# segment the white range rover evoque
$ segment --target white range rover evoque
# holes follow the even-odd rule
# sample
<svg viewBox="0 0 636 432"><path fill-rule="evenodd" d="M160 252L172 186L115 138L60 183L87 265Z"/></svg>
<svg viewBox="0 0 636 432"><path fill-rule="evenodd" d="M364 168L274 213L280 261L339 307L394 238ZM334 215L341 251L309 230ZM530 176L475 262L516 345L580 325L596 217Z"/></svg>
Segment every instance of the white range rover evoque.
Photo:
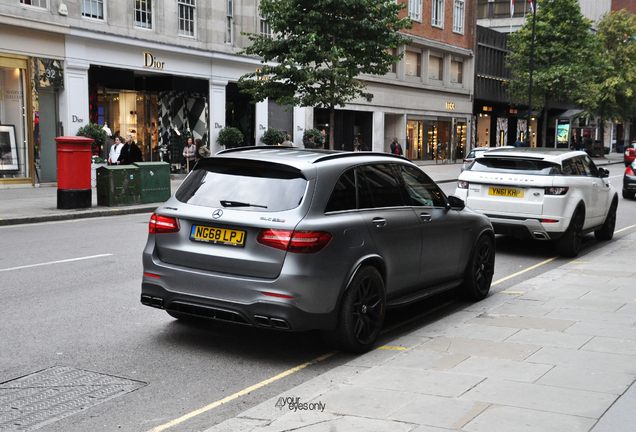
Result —
<svg viewBox="0 0 636 432"><path fill-rule="evenodd" d="M469 168L460 174L455 195L463 199L468 206L488 216L497 234L541 240L555 240L558 252L563 256L573 257L579 254L584 233L594 232L598 240L610 240L613 236L615 226L618 195L608 178L609 172L603 168L598 168L585 152L540 148L517 148L488 151L476 158Z"/></svg>

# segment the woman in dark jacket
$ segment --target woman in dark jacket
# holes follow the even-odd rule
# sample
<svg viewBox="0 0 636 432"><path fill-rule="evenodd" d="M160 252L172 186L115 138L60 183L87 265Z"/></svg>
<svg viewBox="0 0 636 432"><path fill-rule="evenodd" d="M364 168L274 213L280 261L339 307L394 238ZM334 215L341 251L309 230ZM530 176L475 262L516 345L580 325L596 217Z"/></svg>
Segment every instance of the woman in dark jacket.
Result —
<svg viewBox="0 0 636 432"><path fill-rule="evenodd" d="M138 146L134 142L131 135L127 135L125 143L121 150L119 158L117 162L118 165L129 165L134 163L143 161L142 153Z"/></svg>

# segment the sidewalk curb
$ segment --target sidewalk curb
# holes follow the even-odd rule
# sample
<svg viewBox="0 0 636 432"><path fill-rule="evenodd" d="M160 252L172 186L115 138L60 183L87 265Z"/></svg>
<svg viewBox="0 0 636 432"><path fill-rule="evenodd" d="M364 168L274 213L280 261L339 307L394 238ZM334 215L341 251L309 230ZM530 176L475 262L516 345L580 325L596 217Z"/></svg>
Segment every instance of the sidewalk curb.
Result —
<svg viewBox="0 0 636 432"><path fill-rule="evenodd" d="M154 212L162 203L155 203L147 206L125 207L119 209L109 208L102 210L87 210L83 209L73 213L54 214L50 215L34 216L21 217L0 219L0 226L19 225L55 221L92 218L123 215L146 213Z"/></svg>

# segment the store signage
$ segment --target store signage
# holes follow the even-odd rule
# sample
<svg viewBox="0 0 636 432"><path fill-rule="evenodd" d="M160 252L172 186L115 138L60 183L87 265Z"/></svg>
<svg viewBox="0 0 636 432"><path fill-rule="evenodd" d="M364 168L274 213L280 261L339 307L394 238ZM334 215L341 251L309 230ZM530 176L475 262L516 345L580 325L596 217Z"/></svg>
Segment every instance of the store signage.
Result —
<svg viewBox="0 0 636 432"><path fill-rule="evenodd" d="M164 69L165 62L161 62L156 59L152 54L148 52L144 52L143 54L144 58L144 67L149 68L160 69Z"/></svg>
<svg viewBox="0 0 636 432"><path fill-rule="evenodd" d="M455 110L455 103L450 102L446 102L446 109L449 110Z"/></svg>
<svg viewBox="0 0 636 432"><path fill-rule="evenodd" d="M75 115L72 115L72 122L77 123L84 123L84 120Z"/></svg>
<svg viewBox="0 0 636 432"><path fill-rule="evenodd" d="M516 109L510 109L509 112L511 114L517 114L518 112L518 110Z"/></svg>
<svg viewBox="0 0 636 432"><path fill-rule="evenodd" d="M45 88L49 87L57 89L64 89L64 78L62 62L58 60L42 58L38 58L35 64L36 71L35 72L39 77L35 84L41 88Z"/></svg>
<svg viewBox="0 0 636 432"><path fill-rule="evenodd" d="M483 107L482 111L487 112L492 112L492 107L487 106L483 106Z"/></svg>
<svg viewBox="0 0 636 432"><path fill-rule="evenodd" d="M5 89L4 95L4 99L10 101L21 101L23 96L22 91L18 90L11 90Z"/></svg>

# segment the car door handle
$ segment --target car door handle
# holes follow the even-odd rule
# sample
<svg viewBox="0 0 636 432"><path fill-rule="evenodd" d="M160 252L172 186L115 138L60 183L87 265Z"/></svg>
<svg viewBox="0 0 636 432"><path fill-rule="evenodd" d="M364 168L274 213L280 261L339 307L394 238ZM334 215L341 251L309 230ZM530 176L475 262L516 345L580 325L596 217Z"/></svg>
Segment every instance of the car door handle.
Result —
<svg viewBox="0 0 636 432"><path fill-rule="evenodd" d="M386 220L387 219L375 217L372 222L377 228L384 227L386 224Z"/></svg>
<svg viewBox="0 0 636 432"><path fill-rule="evenodd" d="M424 213L420 213L420 219L425 222L427 222L431 220L431 215L423 212Z"/></svg>

